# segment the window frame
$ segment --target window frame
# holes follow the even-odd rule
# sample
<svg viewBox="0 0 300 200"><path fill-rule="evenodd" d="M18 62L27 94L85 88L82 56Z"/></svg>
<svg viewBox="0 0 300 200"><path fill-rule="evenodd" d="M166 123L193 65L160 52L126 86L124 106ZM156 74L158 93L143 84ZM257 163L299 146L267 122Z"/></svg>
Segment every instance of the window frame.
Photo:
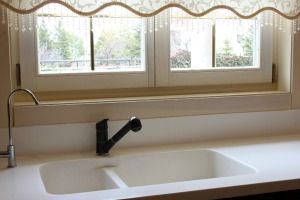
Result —
<svg viewBox="0 0 300 200"><path fill-rule="evenodd" d="M264 83L268 83L272 82L272 51L273 33L272 28L268 26L264 26L258 29L256 35L259 34L261 39L258 41L260 48L259 68L250 68L214 69L183 71L172 71L170 68L170 23L152 33L148 32L144 34L145 40L146 72L140 72L104 73L105 74L93 73L59 74L38 74L38 57L37 30L24 32L20 32L20 52L22 86L35 91L59 91L78 90L91 90L104 89L127 88L169 87L204 85L241 84ZM155 16L147 21L147 26L155 20Z"/></svg>
<svg viewBox="0 0 300 200"><path fill-rule="evenodd" d="M19 32L20 44L20 61L22 70L21 71L21 78L22 86L33 91L61 91L76 90L91 90L100 89L123 88L127 88L148 87L152 81L150 76L152 67L150 66L152 62L145 62L145 71L113 73L113 81L112 78L112 73L99 73L95 72L87 73L83 73L49 74L39 74L38 65L38 44L37 31L35 28L33 31ZM142 37L142 42L145 43L145 58L150 61L154 59L154 54L152 46L154 36L147 33L145 34L141 33ZM32 21L34 28L36 21ZM19 16L19 20L21 20L21 16Z"/></svg>
<svg viewBox="0 0 300 200"><path fill-rule="evenodd" d="M235 67L231 69L218 68L212 69L207 69L183 71L174 71L164 66L170 66L170 48L164 48L170 46L170 23L163 27L156 32L155 41L156 65L157 87L178 86L210 85L235 84L267 83L272 82L272 68L273 54L272 50L273 44L273 27L267 26L259 26L256 35L260 35L260 39L257 41L259 44L260 52L258 60L259 64L259 68ZM238 79L234 77L239 77Z"/></svg>

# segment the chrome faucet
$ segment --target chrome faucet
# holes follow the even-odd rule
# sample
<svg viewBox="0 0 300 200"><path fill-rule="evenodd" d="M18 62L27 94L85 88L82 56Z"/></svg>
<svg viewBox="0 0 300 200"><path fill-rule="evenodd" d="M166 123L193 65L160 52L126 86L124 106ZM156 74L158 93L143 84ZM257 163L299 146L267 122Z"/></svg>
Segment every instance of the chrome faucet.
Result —
<svg viewBox="0 0 300 200"><path fill-rule="evenodd" d="M124 136L131 130L131 131L136 132L140 131L142 127L141 121L137 118L136 117L132 117L128 122L128 123L123 126L112 138L108 140L108 128L107 121L110 119L104 119L96 124L96 129L97 133L96 140L97 138L96 147L96 151L97 155L108 155L111 148Z"/></svg>
<svg viewBox="0 0 300 200"><path fill-rule="evenodd" d="M11 101L14 94L20 92L24 92L30 95L34 101L36 105L39 105L39 103L35 96L30 90L26 89L17 89L10 93L10 94L7 101L7 105L8 121L9 142L9 144L7 147L7 151L1 151L0 154L0 158L7 158L8 160L8 168L11 168L16 167L15 153L15 149L12 140L12 128L11 109Z"/></svg>

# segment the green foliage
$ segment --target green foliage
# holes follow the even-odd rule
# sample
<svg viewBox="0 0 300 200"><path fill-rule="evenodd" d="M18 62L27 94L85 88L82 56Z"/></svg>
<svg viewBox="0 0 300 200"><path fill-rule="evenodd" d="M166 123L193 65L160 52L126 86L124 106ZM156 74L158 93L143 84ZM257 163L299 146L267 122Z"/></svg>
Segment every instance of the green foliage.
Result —
<svg viewBox="0 0 300 200"><path fill-rule="evenodd" d="M171 57L171 68L191 68L191 53L188 51L180 50L176 55Z"/></svg>
<svg viewBox="0 0 300 200"><path fill-rule="evenodd" d="M38 30L39 38L39 44L40 46L45 48L49 50L51 50L55 47L53 47L54 42L52 38L51 37L51 33L46 26L45 22L43 20L41 24L42 25L40 25Z"/></svg>
<svg viewBox="0 0 300 200"><path fill-rule="evenodd" d="M253 57L249 56L239 56L235 55L229 56L222 56L222 55L216 58L216 67L229 67L252 66L253 64Z"/></svg>
<svg viewBox="0 0 300 200"><path fill-rule="evenodd" d="M253 56L253 29L252 27L249 29L248 36L243 36L242 39L242 44L243 52L245 56Z"/></svg>
<svg viewBox="0 0 300 200"><path fill-rule="evenodd" d="M103 31L96 44L94 48L95 48L95 58L98 59L113 59L136 58L140 58L141 54L141 45L140 32L138 28L138 30L130 29L126 27L119 27L116 29L110 29Z"/></svg>
<svg viewBox="0 0 300 200"><path fill-rule="evenodd" d="M229 40L228 39L224 40L224 46L221 50L220 52L217 52L216 63L216 67L227 67L248 66L253 66L253 30L252 26L249 30L248 35L244 35L241 40L241 45L243 49L243 56L234 55L233 53L233 49Z"/></svg>
<svg viewBox="0 0 300 200"><path fill-rule="evenodd" d="M82 67L82 63L75 62L75 60L81 60L85 52L83 39L78 36L63 26L62 21L60 21L50 27L46 23L42 22L38 29L39 41L40 71L60 71L65 69L63 68L69 68L66 70L70 70L70 67L77 66L75 68ZM136 30L128 27L118 27L114 29L107 29L103 32L101 34L97 42L94 47L95 59L107 59L107 65L139 65L141 56L141 38L139 26ZM112 61L111 59L116 59Z"/></svg>
<svg viewBox="0 0 300 200"><path fill-rule="evenodd" d="M230 40L226 39L224 41L224 46L221 50L220 54L223 56L228 56L226 57L233 55L233 48L232 48Z"/></svg>
<svg viewBox="0 0 300 200"><path fill-rule="evenodd" d="M77 36L74 34L68 31L63 27L61 21L56 28L56 32L55 37L56 39L54 45L55 49L59 50L61 56L66 60L76 59L76 58L81 56L84 55L84 50L83 43L82 39Z"/></svg>
<svg viewBox="0 0 300 200"><path fill-rule="evenodd" d="M140 29L136 29L138 30L129 31L126 44L128 50L128 54L130 58L140 58L141 54L141 44L140 33Z"/></svg>
<svg viewBox="0 0 300 200"><path fill-rule="evenodd" d="M61 22L58 23L54 30L50 31L46 24L42 22L38 30L39 42L39 46L40 56L42 60L45 59L62 59L67 60L76 59L79 57L84 55L84 47L83 40L75 34L68 31L63 27Z"/></svg>

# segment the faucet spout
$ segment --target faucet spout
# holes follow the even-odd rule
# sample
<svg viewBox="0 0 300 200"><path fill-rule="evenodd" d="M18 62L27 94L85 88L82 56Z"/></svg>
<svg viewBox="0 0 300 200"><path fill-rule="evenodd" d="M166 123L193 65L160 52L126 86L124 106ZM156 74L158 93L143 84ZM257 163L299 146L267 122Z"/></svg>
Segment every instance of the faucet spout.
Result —
<svg viewBox="0 0 300 200"><path fill-rule="evenodd" d="M96 124L97 134L97 144L96 153L99 155L108 155L110 149L123 137L130 131L137 132L141 130L142 126L141 122L138 118L134 117L132 117L113 137L108 140L108 134L107 130L108 128L107 123L108 119L105 119L101 121Z"/></svg>
<svg viewBox="0 0 300 200"><path fill-rule="evenodd" d="M11 116L11 102L14 95L19 92L24 92L30 95L37 106L38 104L39 106L39 103L36 97L35 96L30 90L26 89L17 89L10 93L10 94L8 98L7 104L8 118L9 137L9 145L12 145L12 139L11 128L12 126L11 121L12 123Z"/></svg>
<svg viewBox="0 0 300 200"><path fill-rule="evenodd" d="M11 168L16 166L15 155L15 151L12 140L12 128L11 109L12 109L11 102L12 100L14 95L19 92L24 92L30 95L37 106L39 103L35 96L30 90L26 89L17 89L10 93L10 94L7 101L7 105L8 123L9 143L9 144L7 147L7 151L3 152L0 153L0 158L8 158L8 167Z"/></svg>

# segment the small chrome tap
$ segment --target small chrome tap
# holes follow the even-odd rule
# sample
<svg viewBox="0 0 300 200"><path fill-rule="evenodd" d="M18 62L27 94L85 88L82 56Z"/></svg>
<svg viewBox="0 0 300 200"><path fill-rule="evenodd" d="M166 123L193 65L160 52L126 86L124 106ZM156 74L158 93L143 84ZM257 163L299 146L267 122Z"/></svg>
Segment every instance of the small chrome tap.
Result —
<svg viewBox="0 0 300 200"><path fill-rule="evenodd" d="M15 153L15 149L12 140L12 128L11 109L11 101L15 93L22 92L24 92L30 95L34 101L36 105L39 105L39 103L37 99L33 93L30 90L26 89L17 89L10 93L10 94L7 101L7 105L8 121L8 128L9 140L9 144L7 147L7 151L1 151L0 154L0 158L7 158L8 160L8 168L11 168L16 167Z"/></svg>

